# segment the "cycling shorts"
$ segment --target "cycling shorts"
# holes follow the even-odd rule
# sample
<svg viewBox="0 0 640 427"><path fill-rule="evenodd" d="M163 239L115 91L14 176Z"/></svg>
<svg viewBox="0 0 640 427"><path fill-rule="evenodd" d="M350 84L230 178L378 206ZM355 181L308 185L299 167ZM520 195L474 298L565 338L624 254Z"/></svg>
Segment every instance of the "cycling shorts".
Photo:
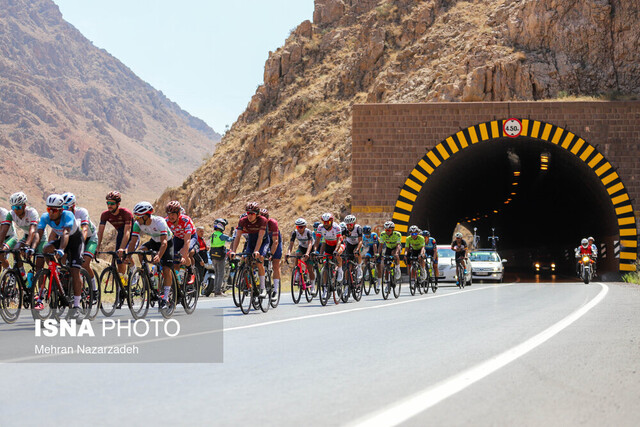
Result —
<svg viewBox="0 0 640 427"><path fill-rule="evenodd" d="M299 256L305 255L307 252L307 248L306 248L302 246L298 246L297 250L296 250L295 254ZM312 266L313 265L313 261L311 257L305 261L309 266Z"/></svg>
<svg viewBox="0 0 640 427"><path fill-rule="evenodd" d="M421 254L422 249L417 249L409 248L409 249L405 251L405 256L406 254L407 258L414 257L418 258Z"/></svg>
<svg viewBox="0 0 640 427"><path fill-rule="evenodd" d="M333 255L336 250L337 246L337 245L332 246L328 245L325 244L324 253L327 255Z"/></svg>
<svg viewBox="0 0 640 427"><path fill-rule="evenodd" d="M84 245L81 232L79 228L74 234L69 236L67 245L64 251L67 256L68 261L72 268L81 268L83 263L83 255ZM50 243L55 249L59 249L61 241L60 238Z"/></svg>
<svg viewBox="0 0 640 427"><path fill-rule="evenodd" d="M247 253L252 253L256 252L257 241L258 237L258 233L253 234L249 234L248 236L246 248L244 252ZM263 238L262 244L257 252L262 256L266 256L269 249L269 242L267 238Z"/></svg>
<svg viewBox="0 0 640 427"><path fill-rule="evenodd" d="M168 267L173 267L173 239L170 240L168 240L166 249L161 259L161 265ZM150 240L142 245L140 249L143 251L146 250L150 250L158 252L161 246L161 242L160 242L154 240Z"/></svg>
<svg viewBox="0 0 640 427"><path fill-rule="evenodd" d="M347 242L346 245L345 250L345 254L349 255L353 255L355 250L356 249L358 245L356 244L351 244Z"/></svg>
<svg viewBox="0 0 640 427"><path fill-rule="evenodd" d="M434 256L435 254L435 249L432 248L430 249L425 248L425 255L430 257L434 259L436 259L438 258Z"/></svg>
<svg viewBox="0 0 640 427"><path fill-rule="evenodd" d="M84 251L83 256L88 256L92 259L95 259L95 257L97 246L97 236L95 233L94 235L86 239L85 243L84 244Z"/></svg>

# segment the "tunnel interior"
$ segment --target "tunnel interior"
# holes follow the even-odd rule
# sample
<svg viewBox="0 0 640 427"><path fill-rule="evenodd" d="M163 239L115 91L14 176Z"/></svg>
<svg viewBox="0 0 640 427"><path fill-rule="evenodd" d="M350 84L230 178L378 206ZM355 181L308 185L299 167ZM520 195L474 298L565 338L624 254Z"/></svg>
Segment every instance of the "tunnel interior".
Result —
<svg viewBox="0 0 640 427"><path fill-rule="evenodd" d="M584 237L593 236L597 243L618 233L617 218L608 193L592 169L576 156L557 145L525 137L515 138L502 138L469 147L453 155L434 171L425 184L415 201L410 222L430 231L440 245L450 243L456 224L461 223L472 231L476 227L481 247L491 247L488 237L495 233L499 237L498 249L503 258L509 258L508 265L514 268L527 269L536 258L553 260L561 271L570 273L574 267L573 251Z"/></svg>

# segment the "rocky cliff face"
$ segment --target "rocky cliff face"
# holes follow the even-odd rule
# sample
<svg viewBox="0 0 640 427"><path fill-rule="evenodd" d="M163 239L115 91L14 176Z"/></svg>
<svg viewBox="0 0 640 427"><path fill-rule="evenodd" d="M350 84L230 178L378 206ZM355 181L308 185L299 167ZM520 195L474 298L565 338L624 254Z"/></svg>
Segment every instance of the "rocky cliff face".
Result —
<svg viewBox="0 0 640 427"><path fill-rule="evenodd" d="M202 121L191 116L139 78L125 66L106 52L95 47L73 27L64 21L57 6L51 0L0 0L0 198L5 198L14 191L24 190L34 202L51 191L74 190L85 205L98 201L101 209L107 189L115 188L131 196L130 203L139 197L155 198L166 186L179 184L212 150L220 137Z"/></svg>
<svg viewBox="0 0 640 427"><path fill-rule="evenodd" d="M445 0L315 0L314 22L305 21L293 31L283 47L271 53L265 65L264 82L256 91L247 108L223 139L212 159L205 163L178 188L167 191L159 201L177 198L183 201L193 215L208 221L215 216L239 214L246 200L260 200L287 224L300 215L313 219L326 210L342 215L350 210L350 127L351 105L364 102L493 101L550 99L570 95L603 97L640 97L640 5L636 2L617 0L488 0L465 1Z"/></svg>

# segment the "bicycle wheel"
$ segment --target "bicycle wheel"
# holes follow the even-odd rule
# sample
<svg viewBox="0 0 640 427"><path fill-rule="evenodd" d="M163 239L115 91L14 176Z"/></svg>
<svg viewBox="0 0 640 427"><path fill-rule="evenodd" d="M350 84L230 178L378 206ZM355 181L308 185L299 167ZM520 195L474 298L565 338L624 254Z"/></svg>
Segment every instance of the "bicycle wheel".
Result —
<svg viewBox="0 0 640 427"><path fill-rule="evenodd" d="M313 299L315 294L317 294L317 286L314 286L313 292L311 289L311 286L309 277L307 272L306 271L303 275L303 279L305 284L305 293L306 301L310 303Z"/></svg>
<svg viewBox="0 0 640 427"><path fill-rule="evenodd" d="M327 266L322 268L319 283L319 298L322 306L326 306L328 301L330 292L329 289L330 289L331 275Z"/></svg>
<svg viewBox="0 0 640 427"><path fill-rule="evenodd" d="M253 295L252 291L253 285L253 280L251 272L248 268L243 268L235 274L238 278L236 285L238 296L238 300L239 306L243 314L248 314L251 308L252 304Z"/></svg>
<svg viewBox="0 0 640 427"><path fill-rule="evenodd" d="M378 271L376 269L372 269L374 270L371 270L371 280L373 281L373 285L374 289L376 295L380 293L381 289L381 282L379 282L376 272Z"/></svg>
<svg viewBox="0 0 640 427"><path fill-rule="evenodd" d="M363 282L362 280L359 282L357 282L353 284L352 289L352 295L355 301L359 302L361 299L363 292ZM364 273L363 276L364 278Z"/></svg>
<svg viewBox="0 0 640 427"><path fill-rule="evenodd" d="M81 298L80 300L81 314L84 319L94 320L90 316L92 312L93 302L91 288L91 279L87 271L83 268L80 269L81 289ZM95 314L97 315L97 310Z"/></svg>
<svg viewBox="0 0 640 427"><path fill-rule="evenodd" d="M93 320L97 317L98 312L100 311L101 295L101 284L99 279L99 275L95 269L92 269L94 276L96 287L96 293L92 289L89 295L90 301L90 310L87 316L88 319Z"/></svg>
<svg viewBox="0 0 640 427"><path fill-rule="evenodd" d="M275 296L271 296L270 299L270 304L272 308L276 308L279 304L280 299L281 295L281 290L282 284L280 280L278 283L277 290L275 287L275 282L273 285L272 293L275 292Z"/></svg>
<svg viewBox="0 0 640 427"><path fill-rule="evenodd" d="M6 323L14 323L18 318L20 314L22 305L23 292L19 275L14 269L8 269L3 271L0 277L0 315Z"/></svg>
<svg viewBox="0 0 640 427"><path fill-rule="evenodd" d="M109 317L113 315L118 305L120 294L120 290L121 286L118 273L115 267L107 267L100 276L100 288L101 292L100 303L100 310L104 316Z"/></svg>
<svg viewBox="0 0 640 427"><path fill-rule="evenodd" d="M194 272L194 279L193 283L189 284L189 274L186 274L182 282L181 303L184 309L187 314L191 314L195 311L200 293L200 284L201 280L198 274Z"/></svg>
<svg viewBox="0 0 640 427"><path fill-rule="evenodd" d="M422 273L422 269L420 265L416 265L417 271L417 277L416 282L417 284L416 289L419 293L421 295L424 293L426 293L425 288L425 286L428 291L428 287L426 287L426 283L427 283L426 279L423 275Z"/></svg>
<svg viewBox="0 0 640 427"><path fill-rule="evenodd" d="M302 292L302 287L300 281L300 273L297 267L291 277L291 293L294 304L298 304L301 298Z"/></svg>
<svg viewBox="0 0 640 427"><path fill-rule="evenodd" d="M457 284L460 289L464 288L465 283L464 273L460 264L458 264L456 269L457 277Z"/></svg>
<svg viewBox="0 0 640 427"><path fill-rule="evenodd" d="M393 286L392 287L394 296L397 300L401 292L401 275L400 277L396 277L394 272L392 279Z"/></svg>
<svg viewBox="0 0 640 427"><path fill-rule="evenodd" d="M173 314L176 308L177 300L177 294L178 278L173 268L165 267L171 269L171 277L172 279L168 297L164 300L166 300L164 307L159 307L159 311L164 318L170 318ZM163 275L158 275L161 277L160 281L163 282ZM164 291L164 283L162 283L162 288Z"/></svg>
<svg viewBox="0 0 640 427"><path fill-rule="evenodd" d="M428 280L429 274L428 267L424 267L426 268L424 270L425 274L423 277L422 273L422 269L420 269L419 280L420 280L420 284L419 288L420 294L424 294L428 293L429 287L429 278Z"/></svg>
<svg viewBox="0 0 640 427"><path fill-rule="evenodd" d="M271 295L273 288L273 283L271 279L270 274L267 269L265 276L265 287L267 296L263 298L258 297L258 301L260 309L263 313L267 313L271 305Z"/></svg>
<svg viewBox="0 0 640 427"><path fill-rule="evenodd" d="M71 274L68 270L60 268L59 273L60 287L64 293L60 293L60 289L54 286L52 291L56 293L56 303L53 311L53 315L58 321L65 317L65 312L73 302L73 281L71 277Z"/></svg>
<svg viewBox="0 0 640 427"><path fill-rule="evenodd" d="M241 265L236 271L234 275L231 287L232 291L233 301L236 307L240 307L241 303L239 297L239 293L238 286L240 282L240 279L242 267Z"/></svg>
<svg viewBox="0 0 640 427"><path fill-rule="evenodd" d="M370 282L372 281L370 268L367 264L364 269L363 273L362 284L361 282L362 287L362 291L363 291L365 295L369 295L371 290L372 283Z"/></svg>
<svg viewBox="0 0 640 427"><path fill-rule="evenodd" d="M31 309L32 315L35 320L45 320L51 317L56 304L56 293L51 289L50 274L50 270L46 269L42 269L33 279L31 304Z"/></svg>
<svg viewBox="0 0 640 427"><path fill-rule="evenodd" d="M412 262L410 265L408 273L409 273L409 280L410 292L412 296L414 296L416 292L416 284L419 288L419 282L417 285L417 276L415 267Z"/></svg>
<svg viewBox="0 0 640 427"><path fill-rule="evenodd" d="M391 291L391 274L390 270L388 266L385 266L383 270L383 277L381 289L381 292L384 299L387 300Z"/></svg>
<svg viewBox="0 0 640 427"><path fill-rule="evenodd" d="M348 268L344 275L342 292L341 297L341 299L343 303L347 303L349 299L353 285L353 279L351 271L351 268Z"/></svg>
<svg viewBox="0 0 640 427"><path fill-rule="evenodd" d="M150 295L150 285L148 276L141 269L137 269L130 275L128 288L127 301L132 317L137 320L145 318L148 312Z"/></svg>
<svg viewBox="0 0 640 427"><path fill-rule="evenodd" d="M333 299L335 304L338 305L342 296L343 289L343 285L342 282L338 282L337 277L338 276L334 273L332 274L331 275L331 280L333 291Z"/></svg>

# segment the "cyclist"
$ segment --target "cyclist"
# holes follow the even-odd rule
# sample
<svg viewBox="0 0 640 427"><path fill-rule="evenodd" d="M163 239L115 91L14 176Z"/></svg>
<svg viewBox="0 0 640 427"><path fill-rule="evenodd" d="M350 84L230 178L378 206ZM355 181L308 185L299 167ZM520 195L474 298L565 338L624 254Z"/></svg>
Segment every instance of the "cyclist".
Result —
<svg viewBox="0 0 640 427"><path fill-rule="evenodd" d="M437 284L437 279L439 274L438 269L438 260L437 243L435 239L431 236L429 230L423 230L422 235L425 240L425 255L431 257L432 261L435 278L434 278Z"/></svg>
<svg viewBox="0 0 640 427"><path fill-rule="evenodd" d="M426 278L425 263L425 238L420 233L420 229L416 225L412 225L409 229L409 235L406 239L405 244L405 263L409 266L409 257L414 257L418 258L421 269L422 278Z"/></svg>
<svg viewBox="0 0 640 427"><path fill-rule="evenodd" d="M280 285L281 271L280 265L282 256L282 236L278 227L278 223L274 218L270 218L268 209L264 208L260 211L261 215L267 219L267 237L269 241L270 254L273 270L273 292L272 296L273 298L277 297L277 291Z"/></svg>
<svg viewBox="0 0 640 427"><path fill-rule="evenodd" d="M84 244L83 263L83 267L87 272L90 278L91 282L92 297L97 300L97 290L96 279L91 266L91 262L94 258L96 253L97 243L98 242L95 224L91 220L88 212L86 208L76 207L76 198L74 194L67 192L62 195L63 199L63 204L64 210L69 211L73 213L77 221L79 221Z"/></svg>
<svg viewBox="0 0 640 427"><path fill-rule="evenodd" d="M210 254L214 268L215 279L214 280L214 297L218 297L223 296L221 288L224 277L225 268L226 242L233 241L233 238L223 233L228 222L223 218L219 218L214 220L213 229L214 230L210 238Z"/></svg>
<svg viewBox="0 0 640 427"><path fill-rule="evenodd" d="M106 224L109 223L116 229L116 241L115 248L121 257L124 255L131 237L131 231L133 223L133 214L128 209L120 207L121 199L121 194L117 191L111 191L106 196L107 210L101 213L100 223L98 227L98 241L95 253L99 253ZM124 277L126 273L126 266L121 259L117 259L117 268L120 275Z"/></svg>
<svg viewBox="0 0 640 427"><path fill-rule="evenodd" d="M241 218L236 229L236 236L232 244L230 252L228 254L230 258L234 258L236 249L240 241L242 235L248 235L246 250L247 254L252 252L257 261L258 272L260 287L260 297L263 298L267 296L265 281L264 257L267 253L269 249L269 243L266 235L267 219L259 214L260 212L259 204L256 202L250 202L246 204L246 216Z"/></svg>
<svg viewBox="0 0 640 427"><path fill-rule="evenodd" d="M325 255L335 255L336 263L338 267L337 274L337 281L340 282L343 278L342 261L340 257L340 246L342 243L343 239L340 226L334 223L334 216L330 213L324 213L321 217L322 225L318 227L314 248L317 254L321 244L322 244L322 249Z"/></svg>
<svg viewBox="0 0 640 427"><path fill-rule="evenodd" d="M466 253L468 246L467 242L462 239L462 232L457 232L453 241L451 245L451 249L455 252L455 256L456 266L462 263L464 270L464 275L466 276L467 272L466 261ZM457 281L465 280L465 277L459 278L458 276Z"/></svg>
<svg viewBox="0 0 640 427"><path fill-rule="evenodd" d="M169 302L169 296L172 284L172 277L171 270L173 266L173 234L164 218L154 215L154 209L150 202L143 201L136 204L133 209L134 223L132 229L132 234L130 243L127 247L127 253L133 252L138 245L142 233L147 235L151 238L139 248L142 250L151 250L157 252L152 261L155 265L161 263L163 267L162 272L164 285L163 294L159 303L159 308L165 308ZM129 263L131 263L131 255L129 255ZM139 255L140 263L143 256Z"/></svg>
<svg viewBox="0 0 640 427"><path fill-rule="evenodd" d="M363 234L361 252L364 252L364 257L368 263L371 257L375 257L376 253L378 252L379 242L377 233L372 232L371 226L366 225L362 228ZM375 272L378 273L378 277L380 272Z"/></svg>
<svg viewBox="0 0 640 427"><path fill-rule="evenodd" d="M360 281L362 277L362 272L360 252L363 242L363 234L362 227L358 224L356 224L356 217L353 215L347 215L344 219L345 227L344 238L346 243L345 252L348 255L354 255L357 263L357 281Z"/></svg>
<svg viewBox="0 0 640 427"><path fill-rule="evenodd" d="M38 226L38 233L44 233L45 228L49 226L52 230L49 236L49 240L43 249L43 253L54 253L60 258L66 254L71 267L71 274L73 285L73 306L68 315L68 319L77 320L80 316L80 304L82 285L80 274L80 269L83 263L83 256L84 242L82 233L79 225L73 213L63 209L64 201L62 196L58 194L51 194L47 199L46 203L48 211L41 216Z"/></svg>
<svg viewBox="0 0 640 427"><path fill-rule="evenodd" d="M12 243L10 238L6 245L8 248L19 247L25 248L26 255L33 255L39 243L39 236L37 232L37 226L39 219L36 209L27 205L27 196L22 192L18 192L11 195L10 202L12 211L0 214L0 242L4 242L13 229L14 236L13 241L16 238L14 225L25 233L23 237L18 243ZM22 262L18 257L17 263L20 273L24 278L26 275ZM0 259L2 263L6 262L4 254L0 254ZM0 267L1 272L2 266Z"/></svg>
<svg viewBox="0 0 640 427"><path fill-rule="evenodd" d="M3 240L0 240L3 243L1 247L5 250L11 249L15 246L16 242L16 233L15 229L12 223L7 229ZM4 254L0 254L0 271L2 271L2 267L7 268L9 267L9 263ZM5 218L9 215L9 211L7 209L0 207L0 218Z"/></svg>
<svg viewBox="0 0 640 427"><path fill-rule="evenodd" d="M292 233L290 239L290 244L287 252L287 256L290 255L296 239L298 240L298 247L296 251L296 255L304 255L303 261L307 264L307 269L310 281L310 290L313 292L315 281L315 273L313 267L313 261L310 257L313 247L314 233L306 227L308 222L303 218L298 218L295 222L295 229Z"/></svg>
<svg viewBox="0 0 640 427"><path fill-rule="evenodd" d="M165 209L167 216L165 220L173 235L173 246L174 268L180 265L184 265L187 267L188 283L192 284L195 279L191 258L189 255L192 237L196 232L195 227L191 218L183 213L183 209L179 201L174 200L167 203Z"/></svg>
<svg viewBox="0 0 640 427"><path fill-rule="evenodd" d="M321 224L321 222L319 221L315 221L313 225L313 233L314 239L313 243L315 246L315 241L318 229L318 228ZM323 241L320 243L324 243Z"/></svg>
<svg viewBox="0 0 640 427"><path fill-rule="evenodd" d="M397 278L401 278L400 261L399 257L402 246L401 242L402 238L401 233L395 230L395 225L391 220L384 223L385 231L379 235L379 239L380 243L377 257L381 257L383 247L385 248L384 256L393 256L395 259L395 274ZM383 263L381 258L380 259L378 272L383 272ZM378 285L381 286L382 278L382 274L378 274Z"/></svg>

